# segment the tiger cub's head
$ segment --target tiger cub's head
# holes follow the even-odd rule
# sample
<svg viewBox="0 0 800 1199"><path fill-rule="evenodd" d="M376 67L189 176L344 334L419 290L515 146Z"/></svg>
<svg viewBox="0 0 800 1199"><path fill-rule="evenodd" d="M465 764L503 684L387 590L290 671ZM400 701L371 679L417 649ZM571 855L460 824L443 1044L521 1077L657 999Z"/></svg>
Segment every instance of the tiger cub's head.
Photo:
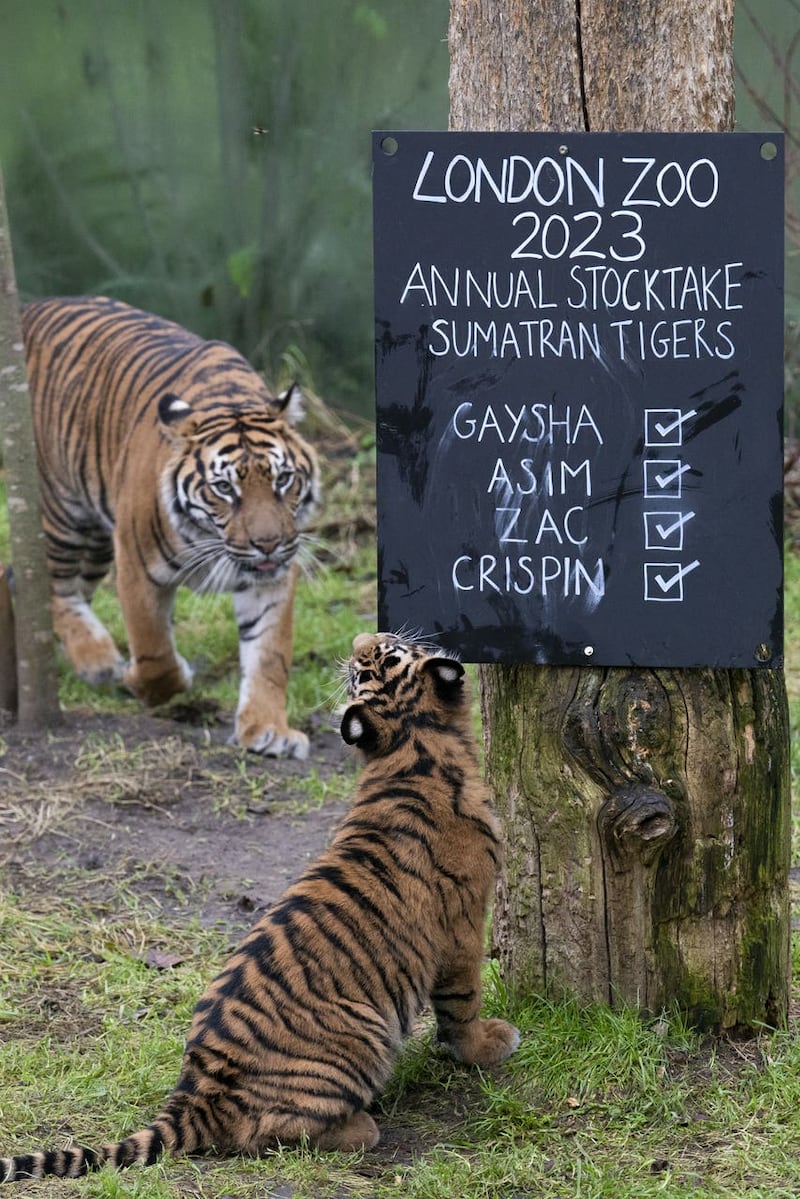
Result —
<svg viewBox="0 0 800 1199"><path fill-rule="evenodd" d="M309 522L320 499L319 467L314 451L291 426L302 412L297 386L275 399L265 395L265 402L226 400L194 406L172 393L161 396L158 407L159 423L168 443L168 460L162 473L162 500L187 545L182 571L185 582L199 590L239 590L276 581L285 574L302 544L301 531Z"/></svg>
<svg viewBox="0 0 800 1199"><path fill-rule="evenodd" d="M358 635L354 640L352 655L347 666L347 687L348 705L342 718L341 733L345 742L358 746L368 757L377 757L388 752L408 736L413 727L444 727L468 702L464 687L464 668L459 661L435 647L387 633Z"/></svg>

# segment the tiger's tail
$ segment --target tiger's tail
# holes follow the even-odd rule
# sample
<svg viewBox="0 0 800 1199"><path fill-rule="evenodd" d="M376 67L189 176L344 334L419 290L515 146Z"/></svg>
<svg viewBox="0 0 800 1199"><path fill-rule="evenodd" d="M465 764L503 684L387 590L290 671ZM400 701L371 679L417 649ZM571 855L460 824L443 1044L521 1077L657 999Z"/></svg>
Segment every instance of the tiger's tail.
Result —
<svg viewBox="0 0 800 1199"><path fill-rule="evenodd" d="M168 1113L163 1113L148 1126L119 1141L96 1150L87 1147L75 1146L59 1150L42 1150L0 1159L0 1184L36 1180L49 1176L64 1178L77 1178L100 1169L107 1163L114 1168L123 1169L136 1164L147 1166L154 1164L165 1152L191 1152L198 1147L198 1139L190 1128L180 1129L174 1117Z"/></svg>

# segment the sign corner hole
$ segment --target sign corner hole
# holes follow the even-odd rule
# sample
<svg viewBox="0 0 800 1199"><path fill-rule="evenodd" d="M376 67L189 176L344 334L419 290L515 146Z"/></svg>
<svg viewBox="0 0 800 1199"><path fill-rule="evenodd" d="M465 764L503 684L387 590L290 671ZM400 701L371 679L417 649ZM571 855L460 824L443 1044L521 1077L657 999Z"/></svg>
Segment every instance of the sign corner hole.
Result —
<svg viewBox="0 0 800 1199"><path fill-rule="evenodd" d="M772 657L772 652L770 647L765 643L761 643L756 648L754 652L754 656L756 660L762 663L768 662Z"/></svg>
<svg viewBox="0 0 800 1199"><path fill-rule="evenodd" d="M399 144L396 138L392 136L386 136L380 140L380 147L383 153L387 156L392 156L396 154L399 148Z"/></svg>
<svg viewBox="0 0 800 1199"><path fill-rule="evenodd" d="M760 149L760 155L763 160L768 161L772 161L777 157L778 151L777 145L773 142L768 140L762 143Z"/></svg>

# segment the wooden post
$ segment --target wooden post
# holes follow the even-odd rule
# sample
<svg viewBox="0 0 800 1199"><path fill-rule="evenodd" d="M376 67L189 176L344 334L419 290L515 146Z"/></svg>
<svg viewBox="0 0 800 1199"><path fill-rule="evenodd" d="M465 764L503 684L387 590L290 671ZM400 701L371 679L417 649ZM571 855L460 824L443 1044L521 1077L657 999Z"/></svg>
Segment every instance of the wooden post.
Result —
<svg viewBox="0 0 800 1199"><path fill-rule="evenodd" d="M0 723L6 719L15 718L17 713L17 680L14 613L6 570L0 563Z"/></svg>
<svg viewBox="0 0 800 1199"><path fill-rule="evenodd" d="M702 1028L746 1030L785 1018L788 1002L789 952L788 874L790 801L787 702L782 672L771 670L638 670L529 666L489 666L480 670L488 769L507 834L506 865L498 885L494 942L513 988L596 1001L633 1003L653 1013L677 1003ZM733 125L733 0L579 0L491 5L481 0L450 0L451 128L461 130L728 131Z"/></svg>
<svg viewBox="0 0 800 1199"><path fill-rule="evenodd" d="M654 1013L677 1002L703 1028L729 1028L782 1020L788 1000L788 725L782 676L776 671L633 671L533 667L481 668L491 776L509 842L495 910L495 945L514 985L524 990L612 1003L622 1000Z"/></svg>
<svg viewBox="0 0 800 1199"><path fill-rule="evenodd" d="M31 731L56 723L60 718L55 650L50 607L50 590L41 521L37 467L17 291L2 179L0 173L0 427L16 593L16 657L20 728Z"/></svg>

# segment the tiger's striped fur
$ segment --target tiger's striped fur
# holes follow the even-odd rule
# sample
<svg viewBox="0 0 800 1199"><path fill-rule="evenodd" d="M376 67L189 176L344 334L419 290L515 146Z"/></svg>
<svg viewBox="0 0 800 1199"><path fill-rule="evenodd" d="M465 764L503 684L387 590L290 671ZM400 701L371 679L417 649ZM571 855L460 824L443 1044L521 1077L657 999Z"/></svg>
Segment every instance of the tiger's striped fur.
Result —
<svg viewBox="0 0 800 1199"><path fill-rule="evenodd" d="M315 453L291 426L299 414L296 390L276 400L242 356L225 343L205 341L173 323L105 297L50 298L26 305L22 317L33 412L55 630L77 672L93 684L120 680L145 703L157 705L191 684L192 671L176 650L172 628L174 594L181 583L199 590L233 592L240 647L241 684L234 740L256 752L305 757L307 736L286 723L286 687L291 658L292 621L297 555L319 497L319 473ZM131 655L127 669L111 637L91 609L91 597L113 560Z"/></svg>
<svg viewBox="0 0 800 1199"><path fill-rule="evenodd" d="M488 1067L512 1053L520 1036L505 1020L479 1018L485 916L498 861L498 828L479 770L462 667L457 660L386 633L356 637L348 671L349 703L342 718L342 736L363 751L365 763L351 807L329 847L262 917L196 1005L177 1085L159 1115L144 1130L95 1152L81 1148L0 1159L0 1182L53 1174L76 1176L107 1162L117 1166L153 1162L164 1150L177 1154L206 1150L253 1153L278 1142L308 1141L322 1148L348 1150L376 1145L379 1131L367 1107L388 1079L396 1052L425 1002L433 1005L439 1039L458 1060Z"/></svg>

